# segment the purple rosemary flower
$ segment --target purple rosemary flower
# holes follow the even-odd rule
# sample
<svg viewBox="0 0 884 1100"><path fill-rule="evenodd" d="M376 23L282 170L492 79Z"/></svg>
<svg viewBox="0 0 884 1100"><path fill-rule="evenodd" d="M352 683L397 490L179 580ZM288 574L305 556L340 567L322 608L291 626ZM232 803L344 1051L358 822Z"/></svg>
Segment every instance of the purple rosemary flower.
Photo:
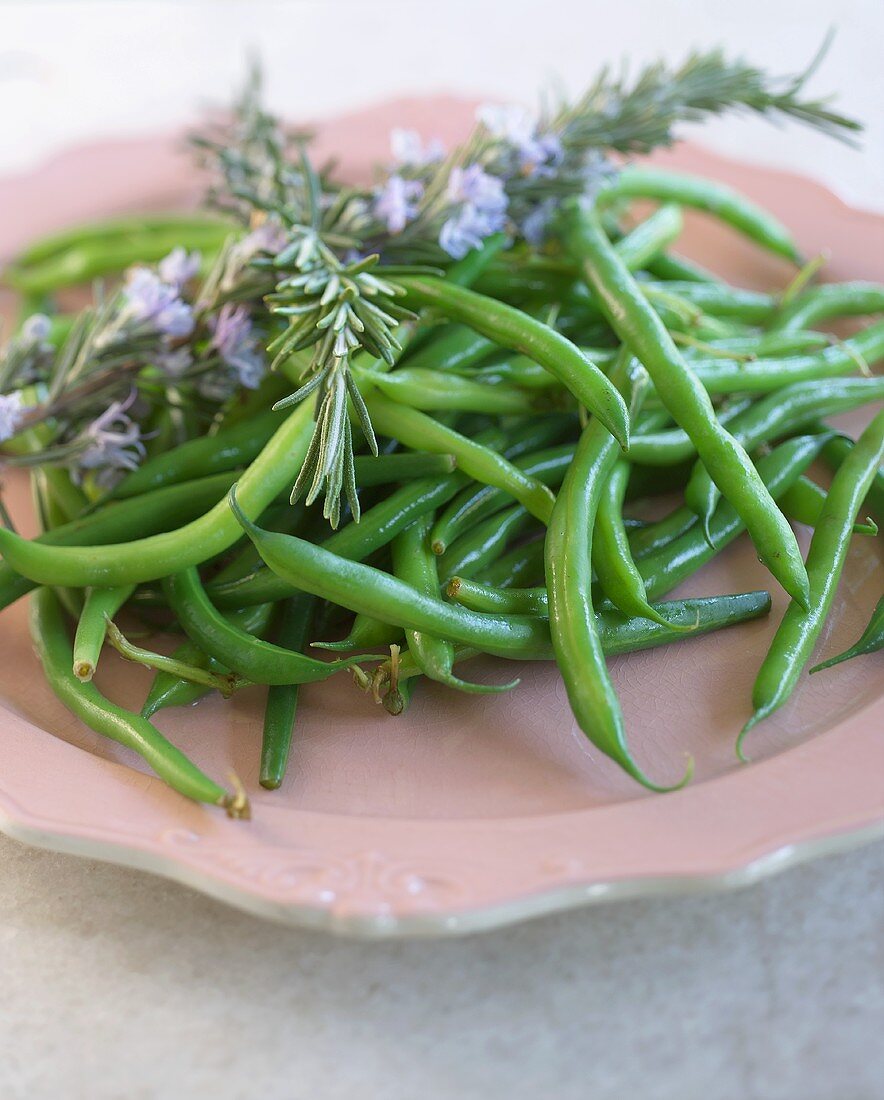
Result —
<svg viewBox="0 0 884 1100"><path fill-rule="evenodd" d="M13 392L9 394L0 394L0 443L12 438L18 432L24 413L24 409L21 392Z"/></svg>
<svg viewBox="0 0 884 1100"><path fill-rule="evenodd" d="M194 251L188 254L184 248L177 247L158 263L158 272L161 280L166 284L175 288L178 292L193 278L199 273L201 258L199 251Z"/></svg>
<svg viewBox="0 0 884 1100"><path fill-rule="evenodd" d="M410 167L419 168L441 161L445 156L445 147L438 138L431 138L425 144L417 131L394 128L390 135L391 152L396 162L401 165Z"/></svg>
<svg viewBox="0 0 884 1100"><path fill-rule="evenodd" d="M252 331L252 325L247 308L243 305L234 306L231 302L222 306L217 315L209 319L209 327L212 334L211 345L219 354L222 360L235 371L240 384L249 389L257 389L266 371L265 358Z"/></svg>
<svg viewBox="0 0 884 1100"><path fill-rule="evenodd" d="M477 119L493 136L510 145L517 158L520 174L529 178L538 177L552 177L563 159L564 151L560 138L551 131L539 134L537 118L530 112L519 105L484 105L477 110Z"/></svg>
<svg viewBox="0 0 884 1100"><path fill-rule="evenodd" d="M377 218L385 223L389 232L393 234L400 233L405 227L407 223L417 213L417 205L424 191L423 184L415 180L408 180L397 174L391 174L381 188L375 192L374 213Z"/></svg>
<svg viewBox="0 0 884 1100"><path fill-rule="evenodd" d="M189 336L195 326L191 307L179 298L178 288L163 282L156 273L146 267L137 267L130 273L123 291L124 304L120 320L121 326L130 321L148 327L161 334L176 338Z"/></svg>
<svg viewBox="0 0 884 1100"><path fill-rule="evenodd" d="M465 169L454 167L448 181L447 196L456 207L454 212L442 226L439 239L440 246L451 256L459 259L472 249L479 247L485 238L503 229L506 223L505 217L508 200L502 180L484 171L480 165L474 163Z"/></svg>
<svg viewBox="0 0 884 1100"><path fill-rule="evenodd" d="M522 234L527 242L535 246L541 244L546 234L547 229L558 207L558 200L551 196L540 201L523 220L521 226Z"/></svg>
<svg viewBox="0 0 884 1100"><path fill-rule="evenodd" d="M51 319L43 313L34 313L27 318L22 325L20 332L21 343L29 348L43 345L49 336L51 329Z"/></svg>
<svg viewBox="0 0 884 1100"><path fill-rule="evenodd" d="M153 360L154 366L161 371L171 380L179 380L189 369L193 363L193 358L189 347L183 346L169 350L161 350L156 353Z"/></svg>
<svg viewBox="0 0 884 1100"><path fill-rule="evenodd" d="M111 484L118 472L137 468L145 454L140 428L127 414L138 394L134 389L125 401L115 401L85 429L83 436L87 444L86 448L76 457L76 463L79 470L98 469L98 484L106 485Z"/></svg>

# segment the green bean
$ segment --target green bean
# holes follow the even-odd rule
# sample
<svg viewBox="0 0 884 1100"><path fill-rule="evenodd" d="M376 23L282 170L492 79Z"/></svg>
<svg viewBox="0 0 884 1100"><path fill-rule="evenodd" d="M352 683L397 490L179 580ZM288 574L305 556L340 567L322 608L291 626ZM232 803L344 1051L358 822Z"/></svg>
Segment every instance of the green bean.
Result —
<svg viewBox="0 0 884 1100"><path fill-rule="evenodd" d="M357 614L348 635L342 640L335 642L311 642L311 646L335 652L346 652L356 650L374 650L401 641L404 633L400 627L386 623L367 615Z"/></svg>
<svg viewBox="0 0 884 1100"><path fill-rule="evenodd" d="M149 718L158 711L165 708L192 705L211 692L211 688L163 671L157 671L145 701L140 712L143 717ZM261 638L268 629L273 616L274 605L266 604L227 613L226 617L245 632ZM231 671L212 657L188 638L173 651L172 658L193 667L202 668L223 675Z"/></svg>
<svg viewBox="0 0 884 1100"><path fill-rule="evenodd" d="M99 242L87 245L75 246L39 262L10 268L4 273L7 282L18 292L32 295L53 293L62 289L121 272L132 265L157 262L177 247L199 250L202 254L202 268L206 269L211 259L230 235L230 227L220 223L214 226L192 227L185 231L172 233L149 232L123 240Z"/></svg>
<svg viewBox="0 0 884 1100"><path fill-rule="evenodd" d="M777 438L785 432L802 428L820 416L835 415L884 398L884 377L876 378L833 379L812 383L798 383L776 391L758 402L730 422L729 429L733 437L748 451ZM706 525L719 497L719 492L705 467L699 462L694 468L685 490L685 503Z"/></svg>
<svg viewBox="0 0 884 1100"><path fill-rule="evenodd" d="M791 234L779 221L734 190L704 178L667 172L657 169L625 167L599 195L600 204L623 198L646 198L675 203L710 213L770 251L798 264L803 262Z"/></svg>
<svg viewBox="0 0 884 1100"><path fill-rule="evenodd" d="M93 513L45 532L32 543L25 541L25 547L36 545L75 547L87 547L165 531L202 513L222 496L234 479L235 474L227 473L181 485L170 486L139 498L110 504ZM34 581L16 573L8 560L0 563L0 608L7 606L35 587Z"/></svg>
<svg viewBox="0 0 884 1100"><path fill-rule="evenodd" d="M164 588L170 605L188 636L223 664L253 683L286 684L318 682L353 664L357 658L346 658L332 662L324 662L253 637L224 617L209 601L194 566L164 579Z"/></svg>
<svg viewBox="0 0 884 1100"><path fill-rule="evenodd" d="M278 684L269 686L264 716L259 783L265 789L277 789L283 781L288 765L299 694L299 684ZM277 640L285 649L299 651L304 645L310 628L316 602L310 597L298 595L285 602Z"/></svg>
<svg viewBox="0 0 884 1100"><path fill-rule="evenodd" d="M226 550L239 538L239 528L224 501L204 515L177 530L125 543L83 547L51 545L21 539L0 527L0 552L13 569L37 583L77 587L113 587L158 579L206 560ZM260 514L290 482L291 474L304 459L312 428L312 403L306 401L293 411L239 480L239 496L248 511Z"/></svg>
<svg viewBox="0 0 884 1100"><path fill-rule="evenodd" d="M412 586L423 595L436 599L439 594L439 579L436 557L428 547L427 538L431 521L430 517L422 517L395 538L392 545L393 572L399 580ZM462 680L453 673L454 647L451 642L423 631L405 630L408 650L423 673L431 679L463 692L487 694L500 692L516 686L518 680L503 686L477 684Z"/></svg>
<svg viewBox="0 0 884 1100"><path fill-rule="evenodd" d="M503 555L492 565L483 570L478 576L483 582L506 588L521 584L526 584L543 577L544 569L544 539L538 538L521 544Z"/></svg>
<svg viewBox="0 0 884 1100"><path fill-rule="evenodd" d="M699 359L691 362L691 369L710 395L738 392L747 393L765 393L792 383L830 378L873 366L884 357L884 321L869 326L857 335L817 353L779 358L760 358L754 361L739 363L726 359Z"/></svg>
<svg viewBox="0 0 884 1100"><path fill-rule="evenodd" d="M135 586L124 586L119 588L109 589L99 589L91 588L87 591L84 606L78 622L73 649L73 671L78 680L88 683L93 677L107 632L107 621L113 618L133 593Z"/></svg>
<svg viewBox="0 0 884 1100"><path fill-rule="evenodd" d="M713 274L692 261L671 253L666 253L656 257L647 264L647 269L655 278L670 281L686 281L704 283L712 283L720 281Z"/></svg>
<svg viewBox="0 0 884 1100"><path fill-rule="evenodd" d="M356 377L377 387L384 395L397 402L416 409L432 411L449 410L487 413L491 415L525 415L536 410L538 403L535 397L515 387L506 385L491 385L453 373L443 374L437 370L404 367L387 373L367 371Z"/></svg>
<svg viewBox="0 0 884 1100"><path fill-rule="evenodd" d="M97 733L110 738L138 753L159 777L180 793L197 801L223 806L230 816L248 817L248 803L244 798L228 793L200 770L146 720L119 707L103 697L92 683L82 683L74 676L72 648L66 634L63 618L57 599L50 589L41 588L32 596L30 611L31 635L50 687L65 707Z"/></svg>
<svg viewBox="0 0 884 1100"><path fill-rule="evenodd" d="M401 488L363 514L359 524L350 524L327 537L322 544L325 549L348 559L361 560L392 541L395 536L416 519L448 501L464 485L466 478L456 473L433 479L421 479ZM266 568L259 568L238 579L216 585L211 583L208 590L217 607L240 607L289 597L298 590Z"/></svg>
<svg viewBox="0 0 884 1100"><path fill-rule="evenodd" d="M810 289L785 306L773 321L777 331L786 332L808 328L817 323L839 317L869 315L884 312L884 285L867 282L847 282L820 285Z"/></svg>
<svg viewBox="0 0 884 1100"><path fill-rule="evenodd" d="M854 441L848 437L837 434L827 443L822 452L822 457L831 470L837 470L851 453L854 446ZM870 509L872 516L884 522L884 466L874 475L864 502L864 508Z"/></svg>
<svg viewBox="0 0 884 1100"><path fill-rule="evenodd" d="M255 459L282 422L281 414L272 410L210 436L201 436L155 456L127 475L108 495L107 500L118 500L128 498L171 485L241 468Z"/></svg>
<svg viewBox="0 0 884 1100"><path fill-rule="evenodd" d="M439 575L446 580L455 573L472 576L496 560L509 543L534 525L533 519L521 505L515 505L487 518L459 537L438 559ZM428 545L428 550L436 555L435 548Z"/></svg>
<svg viewBox="0 0 884 1100"><path fill-rule="evenodd" d="M591 560L601 588L609 600L626 615L646 618L659 623L658 613L648 602L645 594L644 583L631 554L626 530L622 518L622 508L630 472L628 463L622 460L616 462L597 495L596 513L591 546Z"/></svg>
<svg viewBox="0 0 884 1100"><path fill-rule="evenodd" d="M570 237L569 245L583 261L585 275L601 301L613 328L643 363L664 406L686 432L721 490L743 517L760 557L788 593L801 601L807 599L808 581L793 530L772 500L747 453L717 421L709 398L671 339L606 240L595 213L574 203L567 204L566 225Z"/></svg>
<svg viewBox="0 0 884 1100"><path fill-rule="evenodd" d="M747 732L785 703L797 683L801 673L810 658L831 606L850 543L854 519L878 468L884 460L884 410L870 423L834 477L808 552L807 567L811 583L809 607L804 608L794 602L790 603L776 633L754 684L752 701L754 714L742 729L737 742L737 753L743 759L742 745Z"/></svg>
<svg viewBox="0 0 884 1100"><path fill-rule="evenodd" d="M299 538L265 531L251 522L239 506L235 489L231 490L230 503L232 512L271 569L294 586L356 612L360 612L409 630L421 631L476 647L500 656L522 658L548 650L548 634L544 624L526 619L500 619L468 613L427 595L373 567L348 560Z"/></svg>
<svg viewBox="0 0 884 1100"><path fill-rule="evenodd" d="M527 588L503 587L459 575L453 575L446 584L445 591L447 598L473 611L485 613L505 615L526 615L548 618L548 601L546 588L540 587Z"/></svg>
<svg viewBox="0 0 884 1100"><path fill-rule="evenodd" d="M780 500L781 506L787 518L814 528L817 524L827 495L826 490L807 477L802 475ZM865 523L854 523L853 533L874 536L878 534L878 526L873 521Z"/></svg>
<svg viewBox="0 0 884 1100"><path fill-rule="evenodd" d="M215 233L225 230L228 234L233 226L205 214L157 213L106 219L99 222L78 224L40 238L16 255L9 265L13 270L34 266L54 257L62 256L72 249L115 240L124 241L159 235L176 237L183 243L188 234Z"/></svg>
<svg viewBox="0 0 884 1100"><path fill-rule="evenodd" d="M828 659L818 664L810 669L810 675L859 656L867 655L880 651L884 646L884 595L879 600L868 625L859 640L852 646L837 656Z"/></svg>
<svg viewBox="0 0 884 1100"><path fill-rule="evenodd" d="M618 241L616 247L622 261L632 272L642 268L652 261L681 235L684 223L681 209L678 205L670 203L661 206L652 214L633 228Z"/></svg>
<svg viewBox="0 0 884 1100"><path fill-rule="evenodd" d="M500 489L483 484L468 486L459 493L435 521L430 534L430 544L436 554L444 554L448 546L476 523L503 510L512 500L511 495ZM514 464L528 475L553 488L560 484L573 457L575 447L571 444L563 444L514 459Z"/></svg>
<svg viewBox="0 0 884 1100"><path fill-rule="evenodd" d="M556 376L578 401L594 414L624 447L628 444L629 430L628 416L621 399L604 374L586 359L571 342L549 327L516 309L466 289L448 286L441 279L408 276L397 280L406 292L405 303L416 307L427 306L440 309L454 320L468 324L478 332L502 346L529 356Z"/></svg>
<svg viewBox="0 0 884 1100"><path fill-rule="evenodd" d="M603 609L597 613L597 627L605 657L611 657L648 649L683 640L688 636L697 636L761 617L769 613L771 605L770 594L764 590L745 593L670 601L656 606L661 618L672 625L667 627L641 619L626 619L618 612ZM421 674L409 655L405 654L400 658L398 673L400 683ZM478 655L477 651L463 646L455 646L455 663L468 660ZM545 660L554 659L551 649ZM691 628L691 635L686 634L686 628Z"/></svg>
<svg viewBox="0 0 884 1100"><path fill-rule="evenodd" d="M555 655L574 716L588 739L640 783L654 790L666 789L652 782L636 764L627 745L619 701L607 670L591 594L591 557L594 525L600 492L618 458L614 442L597 422L591 421L582 434L575 456L562 484L547 531L545 553L547 587L549 595L549 625ZM612 375L628 406L648 381L643 368L632 368L628 355L615 368ZM680 785L690 779L690 766Z"/></svg>
<svg viewBox="0 0 884 1100"><path fill-rule="evenodd" d="M495 343L466 325L450 323L444 326L444 331L416 351L403 355L403 365L410 369L442 371L446 373L456 373L478 365L495 349Z"/></svg>
<svg viewBox="0 0 884 1100"><path fill-rule="evenodd" d="M652 602L659 599L696 572L746 529L740 518L730 504L723 500L717 508L710 525L713 547L696 524L636 562L648 599ZM757 467L774 500L786 492L819 453L825 442L825 436L804 436L791 439L760 459ZM544 588L511 589L506 601L514 614L536 614L541 614L547 603L547 592Z"/></svg>
<svg viewBox="0 0 884 1100"><path fill-rule="evenodd" d="M732 318L749 324L766 323L774 314L777 307L777 300L771 295L738 288L723 284L688 282L642 282L638 283L645 293L658 291L678 297L705 314L718 318Z"/></svg>
<svg viewBox="0 0 884 1100"><path fill-rule="evenodd" d="M730 355L746 355L750 360L764 357L776 357L793 356L807 352L821 350L832 345L834 339L828 334L800 328L788 331L771 331L760 334L719 338L708 341L709 355L721 358ZM690 344L686 354L690 354Z"/></svg>
<svg viewBox="0 0 884 1100"><path fill-rule="evenodd" d="M548 488L535 479L528 477L500 455L451 429L417 410L397 405L373 391L366 396L366 404L376 430L407 445L437 453L450 453L455 455L459 469L470 477L505 490L521 503L542 522L547 522L554 498Z"/></svg>

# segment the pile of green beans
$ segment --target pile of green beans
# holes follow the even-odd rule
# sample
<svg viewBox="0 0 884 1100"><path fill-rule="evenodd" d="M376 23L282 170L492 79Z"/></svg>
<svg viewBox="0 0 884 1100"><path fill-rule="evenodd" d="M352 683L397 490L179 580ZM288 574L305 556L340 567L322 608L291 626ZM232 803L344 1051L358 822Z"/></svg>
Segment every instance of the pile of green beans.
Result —
<svg viewBox="0 0 884 1100"><path fill-rule="evenodd" d="M547 253L495 237L443 275L399 274L404 302L420 316L394 366L361 359L352 366L383 452L354 459L362 514L331 533L313 508L288 505L290 484L306 453L312 429L313 403L274 413L251 399L205 433L154 454L103 496L86 496L60 468L36 469L32 475L43 532L31 540L0 524L0 610L32 590L31 631L49 683L64 704L95 730L135 749L159 776L184 795L246 817L249 805L238 785L230 792L202 773L152 723L165 708L186 706L214 691L227 696L248 684L267 686L259 780L267 790L282 786L299 743L294 733L300 685L342 675L396 716L406 712L419 683L483 695L515 689L519 677L488 685L464 678L459 665L475 655L557 662L577 722L590 741L648 789L669 790L690 780L692 763L674 785L651 777L632 752L607 661L618 654L674 643L766 615L772 603L766 591L661 600L744 533L791 601L759 670L745 732L784 703L808 666L825 624L852 537L875 535L884 517L884 412L884 378L872 374L884 347L884 286L866 283L796 285L789 294L738 288L671 252L681 232L683 207L704 211L779 257L800 263L799 249L783 224L738 194L707 180L630 166L591 202L568 202L559 213ZM214 251L229 230L215 218L156 215L85 227L38 242L11 265L7 278L23 294L45 294L157 258L174 244ZM91 680L107 643L155 673L140 714L128 712L101 695ZM853 647L814 666L813 673L884 648L884 595L865 631ZM143 635L145 624L181 635L171 657L132 644L125 633ZM866 408L868 427L855 441L828 426L829 417ZM840 318L871 316L866 327L843 342L815 326ZM790 520L814 529L807 561L803 561ZM625 223L634 198L659 204L643 222ZM303 360L282 365L282 373L300 384ZM811 465L819 458L831 469L831 486Z"/></svg>

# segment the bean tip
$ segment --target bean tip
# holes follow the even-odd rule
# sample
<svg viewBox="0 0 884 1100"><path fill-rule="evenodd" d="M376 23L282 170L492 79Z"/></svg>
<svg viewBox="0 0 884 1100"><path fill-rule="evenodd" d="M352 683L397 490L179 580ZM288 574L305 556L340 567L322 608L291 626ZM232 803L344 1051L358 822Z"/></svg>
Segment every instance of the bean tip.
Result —
<svg viewBox="0 0 884 1100"><path fill-rule="evenodd" d="M222 804L229 818L236 820L251 820L251 805L244 786L236 773L231 771L229 777L233 791L225 794Z"/></svg>

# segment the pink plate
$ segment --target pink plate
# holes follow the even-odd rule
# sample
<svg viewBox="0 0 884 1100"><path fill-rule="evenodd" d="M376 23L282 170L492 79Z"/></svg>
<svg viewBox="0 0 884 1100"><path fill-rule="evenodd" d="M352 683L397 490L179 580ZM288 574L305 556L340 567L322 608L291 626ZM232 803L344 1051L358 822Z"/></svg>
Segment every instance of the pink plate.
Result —
<svg viewBox="0 0 884 1100"><path fill-rule="evenodd" d="M519 689L500 697L467 697L424 685L404 718L389 719L342 679L305 689L290 774L282 791L268 794L256 783L262 693L252 688L227 705L213 698L188 711L162 711L156 724L216 777L235 769L249 787L255 819L243 824L185 801L147 773L133 755L91 733L65 711L46 689L28 638L24 601L0 614L0 827L27 842L133 865L168 876L262 916L364 936L438 934L476 930L595 900L652 892L706 889L746 882L792 861L880 833L884 815L884 673L881 657L864 658L803 681L790 704L749 737L753 765L736 764L734 738L747 715L752 679L784 606L776 591L771 619L612 663L635 753L648 772L664 781L679 776L689 751L698 763L691 787L668 797L645 793L588 745L574 725L557 672L549 665L525 665ZM36 234L110 212L180 205L196 193L187 160L165 139L101 144L63 155L31 175L0 181L0 255L8 255ZM688 145L659 159L731 182L772 209L794 228L806 254L830 250L829 278L884 278L884 219L849 209L828 191L802 178L732 163ZM435 99L397 103L326 125L321 136L324 153L341 153L352 177L365 178L393 123L453 140L465 132L472 109L466 102ZM819 653L837 653L858 637L883 586L880 540L856 537ZM754 287L783 287L791 271L707 219L690 217L686 251L737 282ZM694 594L765 588L770 579L743 538L683 589ZM98 680L106 691L137 709L149 678L109 653ZM11 477L13 507L23 526L29 526L26 486ZM513 673L503 662L488 662L475 673L502 680Z"/></svg>

